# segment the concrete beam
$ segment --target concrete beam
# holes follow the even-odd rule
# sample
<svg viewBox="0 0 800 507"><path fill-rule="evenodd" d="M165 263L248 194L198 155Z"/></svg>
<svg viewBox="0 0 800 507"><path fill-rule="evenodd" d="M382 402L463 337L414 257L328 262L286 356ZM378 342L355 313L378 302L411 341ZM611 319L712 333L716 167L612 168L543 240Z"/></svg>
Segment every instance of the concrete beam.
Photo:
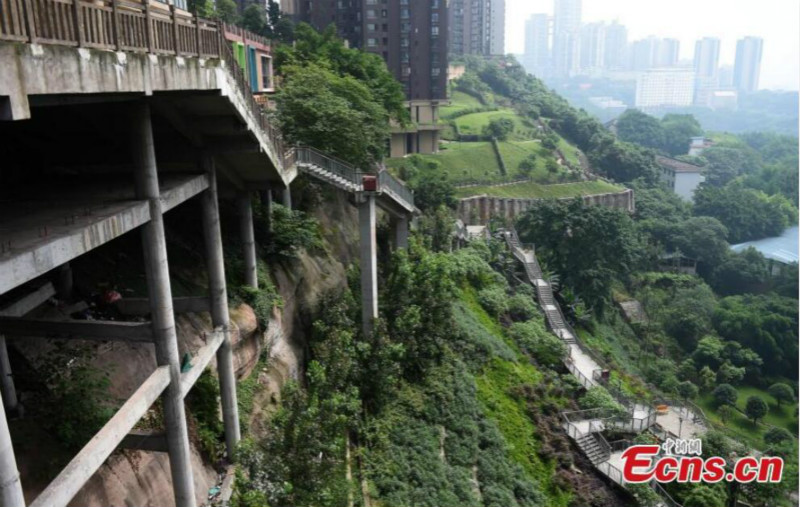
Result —
<svg viewBox="0 0 800 507"><path fill-rule="evenodd" d="M162 212L165 213L170 210L205 191L208 187L208 179L203 173L198 175L194 175L182 177L160 189L160 198L162 202Z"/></svg>
<svg viewBox="0 0 800 507"><path fill-rule="evenodd" d="M49 281L34 291L7 305L0 310L0 316L11 317L21 317L33 310L44 303L56 294L54 286Z"/></svg>
<svg viewBox="0 0 800 507"><path fill-rule="evenodd" d="M292 209L292 201L291 190L289 185L288 185L283 189L282 194L282 204L287 208Z"/></svg>
<svg viewBox="0 0 800 507"><path fill-rule="evenodd" d="M181 297L173 298L173 310L175 314L208 312L210 307L209 297L195 296L193 297ZM140 316L150 315L151 311L151 301L147 298L124 298L115 304L115 305L120 312L125 315Z"/></svg>
<svg viewBox="0 0 800 507"><path fill-rule="evenodd" d="M191 360L192 367L181 375L181 386L182 396L185 398L203 372L208 366L226 337L226 330L218 329L207 336L207 344L197 351L196 355Z"/></svg>
<svg viewBox="0 0 800 507"><path fill-rule="evenodd" d="M136 450L155 452L168 452L165 432L158 432L150 430L133 430L124 437L117 448Z"/></svg>
<svg viewBox="0 0 800 507"><path fill-rule="evenodd" d="M394 236L394 244L396 249L408 249L409 225L409 221L407 217L396 218L392 221Z"/></svg>
<svg viewBox="0 0 800 507"><path fill-rule="evenodd" d="M128 322L106 321L72 320L39 320L10 317L0 317L0 333L10 338L18 336L29 337L43 337L65 339L80 339L102 341L154 342L153 330L150 322Z"/></svg>
<svg viewBox="0 0 800 507"><path fill-rule="evenodd" d="M170 382L169 366L161 366L155 370L93 438L81 450L36 499L29 507L65 507L93 475L123 440L166 388Z"/></svg>
<svg viewBox="0 0 800 507"><path fill-rule="evenodd" d="M362 328L365 336L371 336L375 320L378 316L377 262L376 221L376 207L374 194L363 193L359 206L360 252L361 287L362 305Z"/></svg>

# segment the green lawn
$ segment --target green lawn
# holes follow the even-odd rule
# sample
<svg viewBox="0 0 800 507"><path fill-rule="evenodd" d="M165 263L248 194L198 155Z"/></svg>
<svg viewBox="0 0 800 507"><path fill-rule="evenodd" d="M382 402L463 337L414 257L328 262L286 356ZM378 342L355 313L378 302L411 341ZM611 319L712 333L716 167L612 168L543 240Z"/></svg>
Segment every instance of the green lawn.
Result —
<svg viewBox="0 0 800 507"><path fill-rule="evenodd" d="M479 100L471 95L458 91L454 91L451 95L450 100L451 104L440 108L440 118L446 119L455 114L466 109L471 109L484 107Z"/></svg>
<svg viewBox="0 0 800 507"><path fill-rule="evenodd" d="M524 182L516 184L495 187L485 186L471 187L458 189L456 193L457 197L461 198L476 195L486 194L490 196L512 198L560 198L616 192L621 191L625 188L601 181L592 181L561 184L547 185L531 182Z"/></svg>
<svg viewBox="0 0 800 507"><path fill-rule="evenodd" d="M510 137L511 140L526 140L530 139L529 132L533 130L531 126L524 123L524 119L517 115L514 110L505 108L499 110L468 114L455 119L456 122L462 135L481 135L484 127L488 125L490 121L504 118L513 121L515 125L515 130Z"/></svg>
<svg viewBox="0 0 800 507"><path fill-rule="evenodd" d="M778 409L776 400L765 390L750 386L739 386L736 390L740 393L736 404L740 410L744 411L748 398L753 395L758 396L765 400L769 406L769 412L764 420L765 423L787 429L791 434L797 436L798 432L797 403L789 404L784 404ZM724 425L727 430L739 439L756 448L764 448L763 435L768 429L765 425L760 424L757 428L743 414L736 412L732 418ZM698 399L698 404L703 410L708 418L717 424L723 425L716 408L711 393L706 393Z"/></svg>
<svg viewBox="0 0 800 507"><path fill-rule="evenodd" d="M506 164L509 176L512 177L523 174L519 169L520 163L531 154L536 155L536 167L529 176L537 183L555 183L559 181L559 176L563 171L555 173L549 173L546 167L546 161L553 158L553 154L547 149L542 147L539 141L508 141L499 143L501 154Z"/></svg>
<svg viewBox="0 0 800 507"><path fill-rule="evenodd" d="M425 160L438 161L441 165L441 170L448 174L450 180L456 183L460 181L471 180L482 180L501 181L502 175L495 154L489 142L479 142L469 143L451 142L442 144L442 149L438 154L426 155L419 155ZM386 164L390 167L399 167L408 161L404 159L388 159Z"/></svg>
<svg viewBox="0 0 800 507"><path fill-rule="evenodd" d="M558 148L568 162L574 167L579 168L580 166L580 162L578 157L576 153L577 148L569 143L565 140L559 136Z"/></svg>

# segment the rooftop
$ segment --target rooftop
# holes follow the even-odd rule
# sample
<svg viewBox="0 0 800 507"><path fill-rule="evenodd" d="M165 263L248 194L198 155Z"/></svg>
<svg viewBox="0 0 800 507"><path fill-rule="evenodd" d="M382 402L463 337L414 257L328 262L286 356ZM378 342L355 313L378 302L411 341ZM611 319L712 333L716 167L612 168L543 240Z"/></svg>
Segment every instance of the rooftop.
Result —
<svg viewBox="0 0 800 507"><path fill-rule="evenodd" d="M672 170L677 173L698 173L702 171L702 167L672 158L663 156L657 155L656 160L661 166Z"/></svg>

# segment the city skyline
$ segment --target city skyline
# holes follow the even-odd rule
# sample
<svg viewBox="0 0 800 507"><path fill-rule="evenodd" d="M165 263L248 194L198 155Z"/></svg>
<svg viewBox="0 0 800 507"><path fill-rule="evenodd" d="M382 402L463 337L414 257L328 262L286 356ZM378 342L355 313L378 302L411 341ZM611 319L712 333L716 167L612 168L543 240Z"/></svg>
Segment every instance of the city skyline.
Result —
<svg viewBox="0 0 800 507"><path fill-rule="evenodd" d="M760 81L760 89L775 89L798 90L800 86L800 42L799 27L800 5L788 0L765 0L756 5L751 2L725 2L718 0L708 0L700 4L687 0L677 0L667 5L616 0L605 1L601 4L591 0L584 0L582 7L582 23L604 22L609 23L616 20L628 28L628 41L644 39L651 35L661 38L674 38L680 41L680 60L693 61L696 42L705 37L715 37L721 39L719 65L734 65L737 41L748 36L764 38L764 47ZM553 14L553 0L507 0L506 46L508 53L523 53L525 20L533 13Z"/></svg>

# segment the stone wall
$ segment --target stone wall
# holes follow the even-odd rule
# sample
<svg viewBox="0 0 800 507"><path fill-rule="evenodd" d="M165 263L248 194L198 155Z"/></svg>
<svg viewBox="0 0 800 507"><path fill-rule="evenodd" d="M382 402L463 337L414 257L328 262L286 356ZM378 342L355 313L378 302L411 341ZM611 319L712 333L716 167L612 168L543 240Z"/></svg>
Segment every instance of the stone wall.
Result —
<svg viewBox="0 0 800 507"><path fill-rule="evenodd" d="M543 198L505 198L482 195L460 199L458 207L458 216L465 224L487 224L490 219L497 218L514 220ZM581 196L585 204L592 205L599 205L622 210L633 213L635 209L634 191L629 189L616 193L609 193ZM559 200L569 200L573 198L563 198Z"/></svg>

